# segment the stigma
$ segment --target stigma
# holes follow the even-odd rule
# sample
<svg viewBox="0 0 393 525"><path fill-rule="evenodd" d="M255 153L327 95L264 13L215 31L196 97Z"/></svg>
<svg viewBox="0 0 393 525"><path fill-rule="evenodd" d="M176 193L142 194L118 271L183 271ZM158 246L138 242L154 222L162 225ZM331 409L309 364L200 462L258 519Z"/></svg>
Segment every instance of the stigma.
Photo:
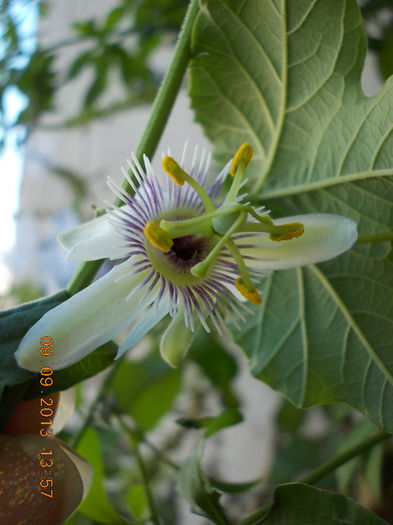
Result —
<svg viewBox="0 0 393 525"><path fill-rule="evenodd" d="M181 209L172 209L168 214L149 221L144 228L145 241L165 254L164 259L154 258L155 263L163 273L172 276L181 271L183 283L202 283L211 277L218 262L232 268L236 267L240 275L231 282L243 297L253 304L261 304L261 298L252 280L248 266L236 241L242 235L260 233L277 242L286 242L302 235L305 227L300 223L292 223L281 225L275 225L268 213L250 205L241 203L243 196L239 195L242 185L244 174L252 158L253 148L247 143L243 143L235 154L228 171L231 178L229 188L221 200L214 199L200 182L189 173L171 156L164 156L162 163L163 170L178 187L188 184L193 195L193 199L185 200ZM197 214L188 212L187 204L192 202L195 197L199 202Z"/></svg>

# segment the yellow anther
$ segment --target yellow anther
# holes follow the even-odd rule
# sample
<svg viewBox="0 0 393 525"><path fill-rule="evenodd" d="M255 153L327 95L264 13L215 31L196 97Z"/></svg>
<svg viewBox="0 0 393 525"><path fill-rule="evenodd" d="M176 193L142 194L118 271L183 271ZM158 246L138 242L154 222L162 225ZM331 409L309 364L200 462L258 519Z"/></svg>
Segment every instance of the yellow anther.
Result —
<svg viewBox="0 0 393 525"><path fill-rule="evenodd" d="M301 236L304 232L304 225L301 223L287 223L289 224L284 224L277 227L280 231L270 234L270 239L274 241L281 241L290 240Z"/></svg>
<svg viewBox="0 0 393 525"><path fill-rule="evenodd" d="M162 229L155 223L151 221L149 221L144 228L144 233L146 237L150 242L154 246L162 251L166 253L169 252L173 244L172 238Z"/></svg>
<svg viewBox="0 0 393 525"><path fill-rule="evenodd" d="M255 287L252 287L252 289L247 288L244 284L242 278L238 277L235 282L237 290L247 299L252 303L258 305L256 304L261 304L262 301L260 296L258 292Z"/></svg>
<svg viewBox="0 0 393 525"><path fill-rule="evenodd" d="M169 156L165 156L162 162L162 167L167 174L172 178L175 183L181 186L183 185L188 175L173 158Z"/></svg>
<svg viewBox="0 0 393 525"><path fill-rule="evenodd" d="M234 176L239 165L243 160L244 164L244 170L248 166L253 154L253 148L247 143L243 143L239 148L236 153L233 159L229 172L233 176Z"/></svg>

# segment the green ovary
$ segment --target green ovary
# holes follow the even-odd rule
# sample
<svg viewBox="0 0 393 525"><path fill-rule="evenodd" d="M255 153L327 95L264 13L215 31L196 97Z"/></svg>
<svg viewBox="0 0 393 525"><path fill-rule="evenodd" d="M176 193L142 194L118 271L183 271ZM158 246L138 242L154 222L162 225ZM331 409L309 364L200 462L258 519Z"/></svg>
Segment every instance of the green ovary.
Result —
<svg viewBox="0 0 393 525"><path fill-rule="evenodd" d="M206 258L215 244L214 240L206 236L195 234L174 239L174 243L170 251L166 253L146 242L146 250L152 265L160 274L173 284L183 286L200 284L207 278L192 275L191 268Z"/></svg>

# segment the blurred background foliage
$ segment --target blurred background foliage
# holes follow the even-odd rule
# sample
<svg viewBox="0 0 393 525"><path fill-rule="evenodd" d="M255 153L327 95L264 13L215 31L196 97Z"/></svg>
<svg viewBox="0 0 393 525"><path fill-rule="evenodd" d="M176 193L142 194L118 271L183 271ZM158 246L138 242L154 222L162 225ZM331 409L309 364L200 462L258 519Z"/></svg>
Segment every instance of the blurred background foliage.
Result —
<svg viewBox="0 0 393 525"><path fill-rule="evenodd" d="M157 72L150 62L154 52L165 44L173 44L183 19L188 2L184 0L125 0L109 11L104 18L81 20L72 25L74 36L45 48L38 42L33 52L26 50L26 40L33 37L20 30L23 23L19 10L14 8L20 1L7 0L0 4L0 28L2 40L0 51L0 123L3 132L0 147L4 144L5 133L10 129L21 125L31 131L43 114L55 108L57 90L66 84L75 81L87 68L92 73L91 80L85 92L81 94L80 112L64 122L58 123L57 128L65 128L76 125L84 125L95 119L109 116L116 112L141 104L147 104L151 102L162 79L163 72ZM11 86L27 97L26 108L11 122L5 122L5 93ZM75 59L65 73L59 70L57 56L64 48L84 43L82 52ZM121 98L102 104L101 100L111 82L120 82L125 93ZM43 1L37 4L40 18L48 15L49 5Z"/></svg>
<svg viewBox="0 0 393 525"><path fill-rule="evenodd" d="M164 523L180 524L176 481L183 459L179 453L190 436L212 436L217 431L241 420L242 403L235 386L239 365L236 357L210 334L200 333L192 346L188 359L179 370L171 370L161 359L157 350L159 327L151 334L143 360L124 361L101 376L93 403L89 403L91 383L79 383L78 390L77 415L83 423L66 429L60 436L91 462L95 470L93 489L77 513L67 521L67 525L92 525L96 523L146 523L151 513L151 491ZM59 129L85 125L131 107L152 102L164 72L153 68L152 57L159 48L174 45L187 5L187 0L125 0L120 2L103 17L77 21L73 27L73 37L45 48L38 42L34 50L26 50L25 40L32 37L20 31L21 20L15 14L12 0L3 0L0 9L0 28L2 36L0 57L0 149L4 144L8 130L23 127L23 141L39 123L42 116L56 108L56 92L66 84L75 82L86 70L90 71L90 81L81 96L79 112L52 127ZM320 464L347 445L374 431L370 423L360 422L350 409L334 406L302 410L283 399L276 414L271 471L265 479L236 484L209 477L208 483L224 495L222 500L228 513L239 518L264 502L275 484L289 481ZM360 456L321 482L320 487L354 496L389 521L393 519L391 501L393 490L393 448L386 442ZM381 77L385 79L393 73L393 6L391 0L369 0L361 3L371 50L377 57ZM64 386L72 375L71 383L83 380L106 367L113 358L114 348L109 346L96 352L76 369L63 372ZM6 120L5 93L12 86L26 97L26 107L11 123ZM63 167L52 166L52 171L74 184L77 208L86 191L84 179ZM65 71L59 69L58 55L63 49L82 43L84 48ZM42 292L28 283L11 291L20 301L36 298ZM111 81L121 84L121 97L108 100L105 96ZM50 6L42 0L37 5L40 17L45 17ZM315 417L318 421L319 432L311 431ZM166 427L166 416L170 413L172 424Z"/></svg>

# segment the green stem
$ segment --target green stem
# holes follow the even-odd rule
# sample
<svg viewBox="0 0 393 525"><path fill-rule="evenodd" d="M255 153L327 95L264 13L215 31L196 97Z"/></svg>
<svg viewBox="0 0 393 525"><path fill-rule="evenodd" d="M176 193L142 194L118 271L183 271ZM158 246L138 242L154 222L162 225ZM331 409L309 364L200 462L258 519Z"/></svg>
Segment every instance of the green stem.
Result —
<svg viewBox="0 0 393 525"><path fill-rule="evenodd" d="M192 58L190 45L192 29L199 10L199 4L198 0L191 0L179 36L171 63L155 99L150 117L144 132L136 149L135 154L139 161L143 161L143 154L149 157L153 156L163 132L180 88L186 70L190 59ZM122 186L129 192L132 190L125 179ZM116 198L115 203L118 207L123 202Z"/></svg>
<svg viewBox="0 0 393 525"><path fill-rule="evenodd" d="M393 240L393 232L388 232L386 233L374 234L359 236L356 242L360 244L361 243L373 243L387 241Z"/></svg>
<svg viewBox="0 0 393 525"><path fill-rule="evenodd" d="M370 436L362 442L357 444L338 454L315 469L308 474L295 481L310 484L315 483L332 472L338 467L380 442L391 437L391 434L383 433L377 433ZM255 525L261 522L262 518L266 515L273 503L273 499L271 497L266 503L252 514L245 518L239 521L236 525Z"/></svg>
<svg viewBox="0 0 393 525"><path fill-rule="evenodd" d="M391 434L383 433L377 433L373 434L363 441L339 453L338 454L298 480L300 482L310 484L315 483L332 472L344 463L356 456L367 450L376 444L392 436Z"/></svg>
<svg viewBox="0 0 393 525"><path fill-rule="evenodd" d="M140 437L138 434L138 432L131 429L118 417L118 421L120 425L129 437L130 441L130 445L132 453L137 463L139 471L142 477L148 503L150 511L150 520L156 525L160 525L160 521L158 512L153 497L152 493L150 489L148 473L147 472L144 461L140 453L139 448Z"/></svg>
<svg viewBox="0 0 393 525"><path fill-rule="evenodd" d="M119 365L122 361L122 359L118 359L109 371L100 387L99 391L95 399L91 404L89 408L88 412L81 427L78 432L69 443L72 448L76 449L79 443L85 432L90 425L96 409L100 402L103 398L107 391L107 388L111 381Z"/></svg>
<svg viewBox="0 0 393 525"><path fill-rule="evenodd" d="M190 42L192 29L199 9L198 0L191 0L188 8L171 63L156 97L148 123L136 149L135 153L139 162L143 163L143 153L150 158L153 157L165 127L178 93L191 56ZM80 265L67 287L67 292L72 295L83 289L91 283L95 275L103 261L89 261ZM128 182L124 180L122 185L126 191L131 192ZM114 202L115 206L120 206L123 202L117 197Z"/></svg>
<svg viewBox="0 0 393 525"><path fill-rule="evenodd" d="M102 264L103 264L104 260L102 258L101 260L89 261L81 264L80 266L71 278L68 284L66 289L67 293L71 296L75 294L84 288L91 283Z"/></svg>
<svg viewBox="0 0 393 525"><path fill-rule="evenodd" d="M168 458L166 456L161 450L148 440L145 434L139 426L138 427L134 420L133 424L135 429L134 434L139 437L137 438L142 442L152 451L157 458L159 460L171 467L173 470L177 471L181 468L177 464ZM124 428L124 425L121 421L121 423ZM128 433L128 427L126 427L127 431Z"/></svg>

